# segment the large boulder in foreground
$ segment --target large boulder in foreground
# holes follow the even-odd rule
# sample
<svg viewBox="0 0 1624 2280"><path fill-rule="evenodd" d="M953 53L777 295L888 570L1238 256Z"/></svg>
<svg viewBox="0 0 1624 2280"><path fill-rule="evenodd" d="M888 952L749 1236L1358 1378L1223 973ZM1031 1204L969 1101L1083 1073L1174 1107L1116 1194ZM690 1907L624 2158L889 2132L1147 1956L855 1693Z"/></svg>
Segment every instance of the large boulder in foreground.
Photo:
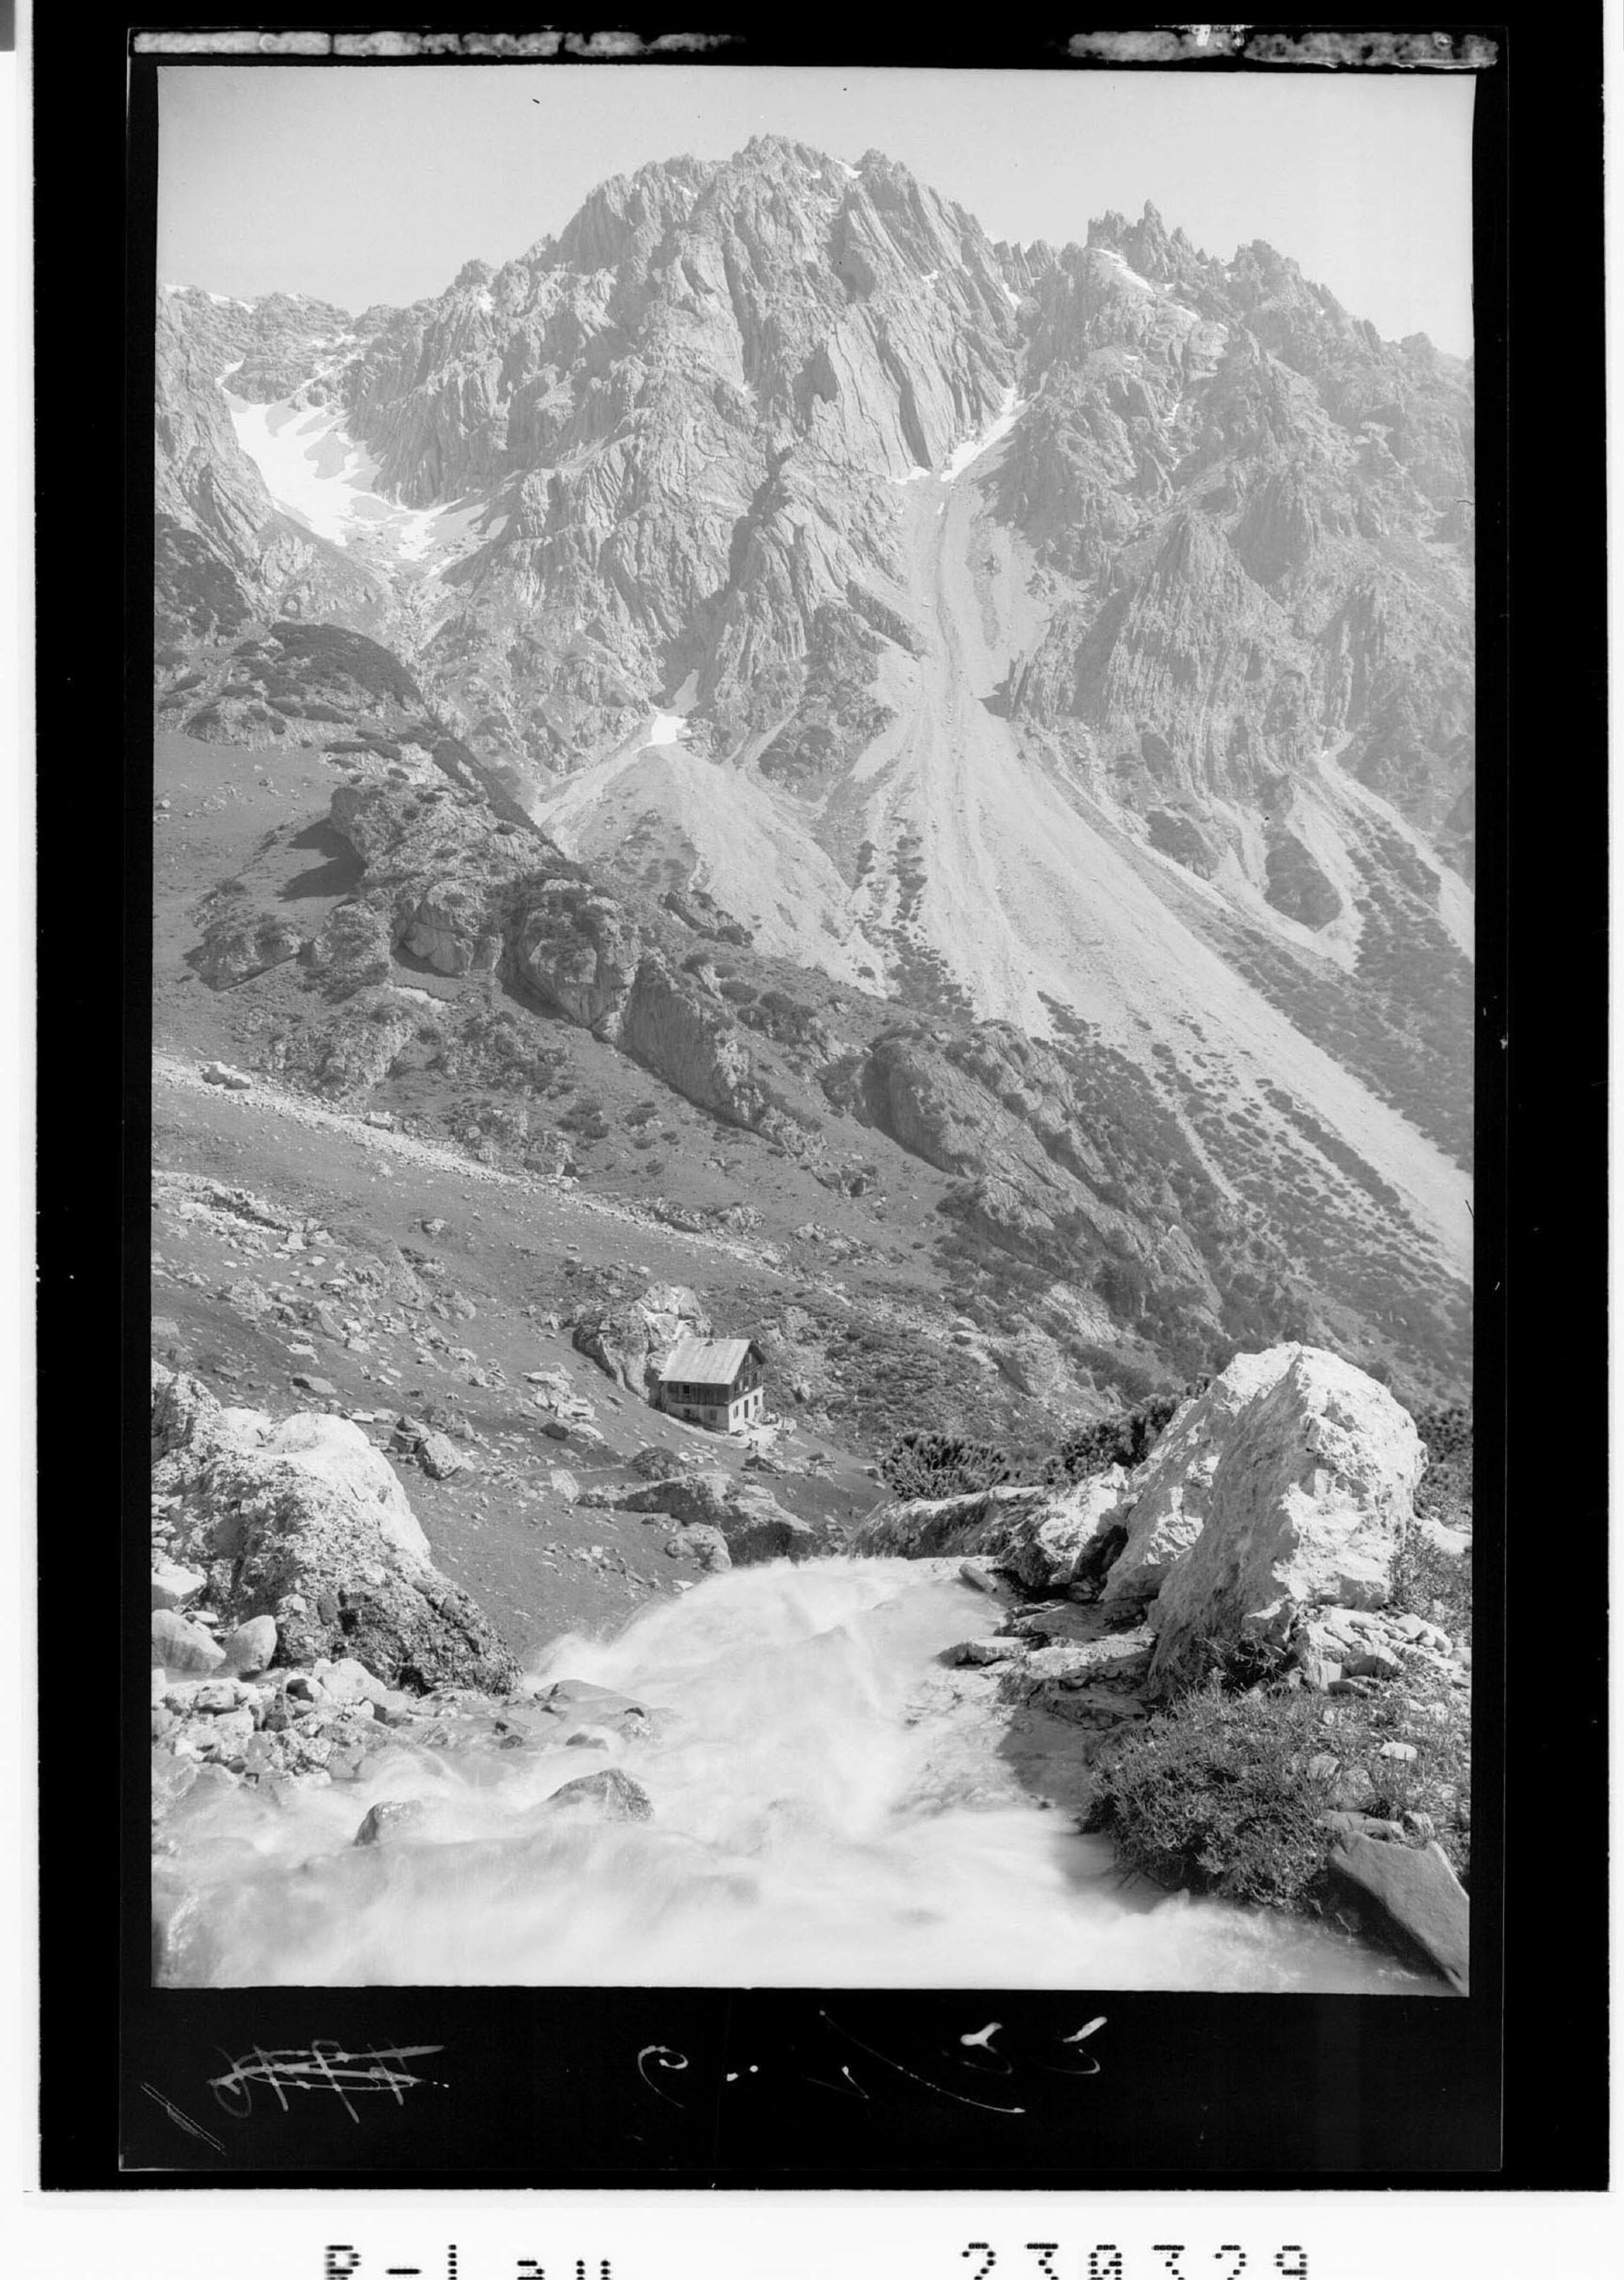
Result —
<svg viewBox="0 0 1624 2280"><path fill-rule="evenodd" d="M1113 1564L1102 1595L1104 1603L1126 1611L1147 1607L1199 1536L1211 1509L1213 1475L1238 1418L1251 1400L1276 1383L1294 1349L1281 1346L1260 1354L1238 1354L1205 1392L1174 1413L1145 1461L1135 1470L1128 1540Z"/></svg>
<svg viewBox="0 0 1624 2280"><path fill-rule="evenodd" d="M1151 1671L1151 1691L1164 1694L1204 1668L1212 1646L1246 1638L1283 1644L1301 1608L1320 1605L1368 1610L1386 1605L1398 1532L1412 1517L1412 1498L1426 1460L1414 1421L1383 1387L1348 1362L1320 1350L1293 1344L1238 1360L1170 1427L1145 1468L1126 1548L1106 1584L1106 1602L1128 1596L1117 1581L1124 1561L1147 1559L1159 1531L1172 1529L1176 1489L1179 1525L1188 1521L1192 1481L1201 1505L1198 1533L1166 1571L1151 1613L1158 1641Z"/></svg>
<svg viewBox="0 0 1624 2280"><path fill-rule="evenodd" d="M154 1490L174 1498L175 1554L207 1575L204 1601L226 1631L264 1616L275 1622L277 1667L352 1657L391 1687L422 1691L451 1683L499 1693L517 1683L519 1667L474 1602L434 1568L427 1539L391 1467L357 1425L327 1414L300 1413L278 1422L259 1411L223 1408L202 1383L157 1365L152 1371Z"/></svg>
<svg viewBox="0 0 1624 2280"><path fill-rule="evenodd" d="M941 1499L907 1499L882 1506L866 1518L849 1545L853 1553L919 1558L965 1554L981 1555L1032 1591L1060 1590L1072 1582L1106 1529L1120 1524L1130 1477L1118 1466L1059 1490L1038 1486L1003 1486Z"/></svg>

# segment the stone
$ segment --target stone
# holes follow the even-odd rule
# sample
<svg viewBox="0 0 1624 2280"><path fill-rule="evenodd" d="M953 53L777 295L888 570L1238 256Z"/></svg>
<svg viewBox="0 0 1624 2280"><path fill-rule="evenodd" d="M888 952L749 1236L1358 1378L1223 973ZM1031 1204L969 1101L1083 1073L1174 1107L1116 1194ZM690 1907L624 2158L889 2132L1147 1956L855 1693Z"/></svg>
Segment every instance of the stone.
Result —
<svg viewBox="0 0 1624 2280"><path fill-rule="evenodd" d="M170 1609L158 1609L151 1614L151 1659L153 1665L172 1671L211 1673L221 1668L227 1656L206 1630L186 1621Z"/></svg>
<svg viewBox="0 0 1624 2280"><path fill-rule="evenodd" d="M1415 1745L1397 1741L1390 1741L1382 1745L1378 1753L1383 1759L1400 1763L1410 1763L1415 1761L1419 1754Z"/></svg>
<svg viewBox="0 0 1624 2280"><path fill-rule="evenodd" d="M1006 1661L1020 1656L1026 1650L1019 1638L995 1637L966 1640L947 1650L944 1660L957 1665L982 1666Z"/></svg>
<svg viewBox="0 0 1624 2280"><path fill-rule="evenodd" d="M244 1073L220 1061L217 1060L206 1064L201 1071L204 1082L231 1090L251 1090L253 1080Z"/></svg>
<svg viewBox="0 0 1624 2280"><path fill-rule="evenodd" d="M435 1480L445 1480L467 1468L468 1460L443 1432L432 1431L425 1436L418 1446L418 1459L424 1471Z"/></svg>
<svg viewBox="0 0 1624 2280"><path fill-rule="evenodd" d="M1420 1848L1357 1836L1335 1843L1328 1859L1334 1886L1367 1930L1382 1938L1402 1954L1435 1970L1459 1995L1469 1992L1469 1901L1441 1848L1433 1843Z"/></svg>
<svg viewBox="0 0 1624 2280"><path fill-rule="evenodd" d="M293 1375L291 1382L295 1387L312 1394L320 1398L339 1398L338 1389L332 1382L321 1376L300 1373Z"/></svg>
<svg viewBox="0 0 1624 2280"><path fill-rule="evenodd" d="M276 1622L281 1661L293 1667L331 1655L353 1655L388 1685L419 1692L438 1683L464 1683L504 1691L519 1676L514 1659L470 1598L434 1568L422 1530L389 1464L357 1424L335 1415L300 1413L278 1423L258 1412L222 1410L206 1388L156 1367L153 1375L154 1490L180 1494L186 1521L175 1550L229 1581L220 1614L230 1629L261 1615Z"/></svg>
<svg viewBox="0 0 1624 2280"><path fill-rule="evenodd" d="M653 1732L654 1722L648 1706L612 1690L587 1682L565 1680L553 1684L541 1698L543 1707L569 1720L574 1726L606 1728L629 1738Z"/></svg>
<svg viewBox="0 0 1624 2280"><path fill-rule="evenodd" d="M233 1670L246 1676L269 1668L274 1659L277 1643L277 1629L273 1617L264 1615L252 1618L235 1628L224 1642L227 1664Z"/></svg>
<svg viewBox="0 0 1624 2280"><path fill-rule="evenodd" d="M200 1569L182 1568L173 1562L161 1560L154 1562L151 1573L151 1609L178 1609L204 1589L207 1578Z"/></svg>
<svg viewBox="0 0 1624 2280"><path fill-rule="evenodd" d="M720 1533L734 1565L755 1564L775 1558L804 1559L817 1552L820 1539L811 1525L784 1510L766 1490L751 1483L735 1483L720 1470L709 1470L615 1493L619 1508L640 1514L665 1514L685 1528L701 1527Z"/></svg>
<svg viewBox="0 0 1624 2280"><path fill-rule="evenodd" d="M579 1317L571 1336L573 1346L627 1391L644 1398L655 1382L659 1366L681 1339L709 1336L712 1323L695 1292L685 1285L649 1285L637 1299L601 1308Z"/></svg>
<svg viewBox="0 0 1624 2280"><path fill-rule="evenodd" d="M1327 1812L1317 1816L1317 1824L1341 1837L1364 1836L1381 1842L1402 1841L1405 1832L1399 1822L1360 1811L1343 1808Z"/></svg>
<svg viewBox="0 0 1624 2280"><path fill-rule="evenodd" d="M1314 1691L1329 1693L1341 1682L1343 1667L1336 1662L1318 1655L1309 1655L1301 1665L1304 1683Z"/></svg>
<svg viewBox="0 0 1624 2280"><path fill-rule="evenodd" d="M367 1847L394 1840L409 1832L424 1820L429 1808L423 1799L385 1799L373 1804L358 1827L352 1843L357 1847Z"/></svg>
<svg viewBox="0 0 1624 2280"><path fill-rule="evenodd" d="M1142 1471L1126 1549L1106 1581L1105 1602L1158 1595L1158 1683L1165 1686L1200 1659L1200 1639L1274 1634L1295 1609L1319 1603L1352 1611L1384 1604L1397 1535L1412 1518L1413 1494L1426 1460L1413 1421L1374 1379L1324 1350L1288 1343L1258 1355L1239 1355L1205 1393L1174 1418Z"/></svg>
<svg viewBox="0 0 1624 2280"><path fill-rule="evenodd" d="M1350 1677L1391 1681L1401 1675L1401 1666L1396 1658L1388 1652L1379 1650L1360 1655L1344 1664L1344 1674Z"/></svg>
<svg viewBox="0 0 1624 2280"><path fill-rule="evenodd" d="M1036 1400L1053 1400L1069 1384L1069 1374L1061 1350L1052 1336L1035 1328L1023 1330L1015 1339L994 1346L994 1355L999 1369L1022 1392Z"/></svg>
<svg viewBox="0 0 1624 2280"><path fill-rule="evenodd" d="M998 1487L943 1499L908 1499L880 1506L858 1528L850 1547L855 1553L927 1558L968 1552L991 1560L1030 1591L1063 1589L1072 1581L1092 1545L1114 1525L1128 1476L1116 1467L1058 1490L1021 1485Z"/></svg>
<svg viewBox="0 0 1624 2280"><path fill-rule="evenodd" d="M653 1817L652 1802L642 1785L614 1767L566 1781L546 1802L555 1811L587 1808L610 1821L647 1821Z"/></svg>
<svg viewBox="0 0 1624 2280"><path fill-rule="evenodd" d="M726 1537L719 1529L701 1524L680 1528L666 1543L666 1551L673 1557L693 1557L707 1573L722 1573L731 1568L733 1561Z"/></svg>
<svg viewBox="0 0 1624 2280"><path fill-rule="evenodd" d="M371 1671L352 1655L335 1659L324 1658L313 1664L311 1674L329 1702L350 1706L364 1704L370 1706L391 1701L391 1691Z"/></svg>
<svg viewBox="0 0 1624 2280"><path fill-rule="evenodd" d="M203 1738L203 1752L207 1760L234 1767L242 1765L244 1752L253 1740L255 1729L252 1711L245 1706L240 1706L207 1719L207 1733Z"/></svg>
<svg viewBox="0 0 1624 2280"><path fill-rule="evenodd" d="M246 1691L233 1679L203 1681L189 1691L188 1708L193 1713L214 1715L234 1711L243 1706Z"/></svg>
<svg viewBox="0 0 1624 2280"><path fill-rule="evenodd" d="M574 1473L561 1467L550 1467L548 1480L550 1490L563 1500L573 1504L581 1499L582 1493L580 1483Z"/></svg>
<svg viewBox="0 0 1624 2280"><path fill-rule="evenodd" d="M1158 1636L1151 1689L1162 1695L1205 1668L1211 1646L1245 1638L1282 1644L1309 1606L1372 1610L1385 1602L1393 1557L1425 1460L1414 1421L1378 1382L1323 1350L1293 1344L1236 1359L1206 1392L1174 1419L1149 1459L1129 1524L1129 1544L1106 1580L1104 1604L1138 1596L1148 1575L1159 1573L1153 1621ZM1180 1534L1189 1522L1192 1483L1199 1510L1197 1531L1174 1552L1167 1534L1176 1510ZM1181 1484L1175 1471L1186 1461L1195 1469Z"/></svg>

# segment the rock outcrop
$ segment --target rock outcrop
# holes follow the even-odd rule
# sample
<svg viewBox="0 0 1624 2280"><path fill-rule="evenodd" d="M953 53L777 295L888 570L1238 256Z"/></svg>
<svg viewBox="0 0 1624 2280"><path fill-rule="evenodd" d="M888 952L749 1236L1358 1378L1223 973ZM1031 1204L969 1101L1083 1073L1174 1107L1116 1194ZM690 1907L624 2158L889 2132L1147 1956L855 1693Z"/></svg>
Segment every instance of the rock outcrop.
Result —
<svg viewBox="0 0 1624 2280"><path fill-rule="evenodd" d="M719 1470L680 1476L613 1493L616 1508L635 1514L668 1515L679 1524L675 1541L709 1564L704 1548L713 1537L720 1537L730 1565L757 1564L776 1559L804 1560L823 1548L812 1525L786 1511L765 1488L735 1481Z"/></svg>
<svg viewBox="0 0 1624 2280"><path fill-rule="evenodd" d="M1114 1466L1106 1472L1057 1491L1039 1487L1001 1487L943 1499L914 1499L882 1506L866 1518L851 1541L854 1552L922 1558L966 1553L983 1558L1031 1591L1060 1590L1072 1583L1093 1545L1117 1522L1129 1477Z"/></svg>
<svg viewBox="0 0 1624 2280"><path fill-rule="evenodd" d="M1385 1605L1400 1528L1412 1518L1413 1496L1425 1460L1414 1422L1385 1390L1351 1364L1315 1349L1285 1346L1259 1358L1249 1396L1223 1430L1207 1483L1205 1523L1161 1585L1151 1617L1158 1637L1151 1675L1152 1688L1164 1691L1200 1664L1210 1639L1284 1643L1301 1610L1320 1605L1369 1610ZM1175 1433L1176 1421L1151 1460L1155 1469Z"/></svg>
<svg viewBox="0 0 1624 2280"><path fill-rule="evenodd" d="M274 1622L277 1668L309 1666L324 1658L353 1658L388 1686L421 1691L449 1683L500 1691L517 1679L517 1664L472 1599L435 1569L427 1542L392 1469L357 1425L324 1414L295 1414L277 1424L258 1411L222 1408L200 1382L153 1367L154 1490L171 1500L174 1549L206 1575L202 1603L230 1631L261 1617Z"/></svg>
<svg viewBox="0 0 1624 2280"><path fill-rule="evenodd" d="M635 1300L590 1310L576 1321L571 1338L574 1348L589 1357L613 1382L642 1399L647 1398L668 1355L682 1339L708 1337L712 1321L694 1290L683 1285L650 1285Z"/></svg>

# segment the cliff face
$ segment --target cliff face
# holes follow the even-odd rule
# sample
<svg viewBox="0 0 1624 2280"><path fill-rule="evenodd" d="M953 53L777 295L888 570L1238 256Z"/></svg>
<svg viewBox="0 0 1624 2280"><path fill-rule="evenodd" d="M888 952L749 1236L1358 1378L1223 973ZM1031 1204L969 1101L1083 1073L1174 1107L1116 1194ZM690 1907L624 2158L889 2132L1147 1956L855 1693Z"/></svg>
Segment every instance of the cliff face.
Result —
<svg viewBox="0 0 1624 2280"><path fill-rule="evenodd" d="M880 651L908 636L895 488L933 474L1019 404L990 505L1035 594L1008 662L1012 718L1058 734L1075 760L1139 813L1147 767L1166 794L1257 796L1326 743L1428 832L1446 827L1469 776L1470 375L1421 338L1386 344L1266 245L1219 262L1147 214L1095 222L1086 248L993 248L975 222L874 152L856 168L766 137L721 166L678 159L603 185L563 233L497 271L471 262L436 301L360 318L280 295L245 309L192 293L165 295L160 319L160 505L244 565L263 556L270 500L227 415L218 374L244 407L342 412L343 439L387 509L481 508L476 539L437 567L424 653L481 739L538 781L604 753L692 676L689 735L734 757L767 734L785 759L811 742L823 772L858 757L886 708Z"/></svg>
<svg viewBox="0 0 1624 2280"><path fill-rule="evenodd" d="M247 307L169 291L158 318L159 589L166 665L201 675L195 735L280 735L236 700L220 644L322 621L386 643L416 693L333 746L419 745L504 819L537 823L571 869L514 919L419 865L396 947L446 973L501 969L724 1118L804 1144L733 1051L735 1030L648 916L711 909L763 959L892 1003L918 1031L816 1074L822 1101L955 1176L958 1240L1057 1270L1070 1244L1112 1282L1125 1319L1144 1298L1210 1324L1235 1307L1234 1273L1262 1293L1345 1277L1333 1260L1402 1226L1440 1306L1466 1275L1472 1000L1471 370L1419 337L1387 343L1267 245L1219 260L1147 211L1095 221L1082 247L992 245L974 220L873 151L857 166L763 137L722 165L677 159L602 185L561 234L498 269L471 261L435 301L356 315L280 295ZM1239 1267L1227 1229L1254 1216L1284 1236L1283 1255Z"/></svg>

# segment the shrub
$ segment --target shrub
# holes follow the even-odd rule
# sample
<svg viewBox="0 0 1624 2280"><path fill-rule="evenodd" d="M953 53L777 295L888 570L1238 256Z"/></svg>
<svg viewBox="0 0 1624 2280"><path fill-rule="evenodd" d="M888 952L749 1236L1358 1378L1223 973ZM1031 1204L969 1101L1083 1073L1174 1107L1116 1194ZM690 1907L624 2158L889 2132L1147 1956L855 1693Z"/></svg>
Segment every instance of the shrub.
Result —
<svg viewBox="0 0 1624 2280"><path fill-rule="evenodd" d="M1324 1802L1303 1771L1320 1738L1315 1698L1300 1693L1228 1695L1216 1676L1097 1761L1098 1788L1086 1826L1109 1831L1120 1863L1166 1887L1217 1894L1233 1900L1281 1908L1314 1906L1324 1875L1325 1838L1316 1822Z"/></svg>
<svg viewBox="0 0 1624 2280"><path fill-rule="evenodd" d="M996 1486L1009 1477L1009 1464L1003 1452L991 1444L936 1432L913 1431L896 1439L880 1460L881 1475L900 1498L939 1498L974 1492Z"/></svg>
<svg viewBox="0 0 1624 2280"><path fill-rule="evenodd" d="M1455 1555L1440 1549L1424 1528L1411 1526L1401 1530L1390 1567L1389 1606L1394 1613L1415 1614L1444 1629L1457 1644L1471 1644L1473 1609L1472 1561L1470 1550Z"/></svg>
<svg viewBox="0 0 1624 2280"><path fill-rule="evenodd" d="M1397 1680L1332 1700L1308 1691L1273 1685L1231 1692L1235 1672L1220 1670L1120 1741L1108 1742L1096 1763L1097 1792L1085 1826L1110 1833L1121 1864L1158 1882L1259 1905L1317 1911L1325 1898L1323 1813L1345 1808L1397 1822L1412 1814L1417 1843L1435 1836L1464 1883L1470 1876L1470 1720L1468 1700L1435 1666L1412 1653ZM1412 1745L1412 1760L1383 1758L1382 1745L1396 1741Z"/></svg>

